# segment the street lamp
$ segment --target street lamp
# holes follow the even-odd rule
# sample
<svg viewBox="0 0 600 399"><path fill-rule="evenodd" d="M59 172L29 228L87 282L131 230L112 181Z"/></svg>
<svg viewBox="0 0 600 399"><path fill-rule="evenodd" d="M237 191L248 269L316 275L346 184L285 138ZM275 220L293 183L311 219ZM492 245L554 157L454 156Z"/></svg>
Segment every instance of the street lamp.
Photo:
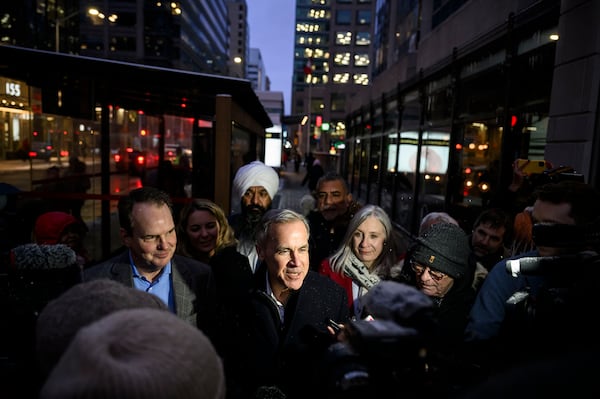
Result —
<svg viewBox="0 0 600 399"><path fill-rule="evenodd" d="M60 53L60 28L65 22L74 17L80 14L80 11L76 11L66 16L61 18L56 17L55 32L55 51ZM96 8L89 8L86 13L91 16L96 17L104 20L105 18L110 22L114 23L119 17L115 14L106 15Z"/></svg>
<svg viewBox="0 0 600 399"><path fill-rule="evenodd" d="M60 52L60 28L61 24L63 24L68 20L76 16L81 12L77 11L76 11L62 18L56 18L55 29L55 50L56 52Z"/></svg>
<svg viewBox="0 0 600 399"><path fill-rule="evenodd" d="M310 138L312 134L311 130L312 116L312 92L311 94L313 83L313 77L312 73L308 75L309 80L308 91L308 107L307 114L308 112L307 119L307 126L306 149L306 154L310 153Z"/></svg>

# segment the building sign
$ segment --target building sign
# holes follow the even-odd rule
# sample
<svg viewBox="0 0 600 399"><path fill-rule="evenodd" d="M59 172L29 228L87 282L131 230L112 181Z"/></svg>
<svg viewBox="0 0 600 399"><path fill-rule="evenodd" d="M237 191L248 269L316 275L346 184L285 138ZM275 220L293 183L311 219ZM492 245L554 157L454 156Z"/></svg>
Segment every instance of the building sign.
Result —
<svg viewBox="0 0 600 399"><path fill-rule="evenodd" d="M25 109L29 108L29 90L27 85L20 81L0 77L0 107L4 107L20 109Z"/></svg>

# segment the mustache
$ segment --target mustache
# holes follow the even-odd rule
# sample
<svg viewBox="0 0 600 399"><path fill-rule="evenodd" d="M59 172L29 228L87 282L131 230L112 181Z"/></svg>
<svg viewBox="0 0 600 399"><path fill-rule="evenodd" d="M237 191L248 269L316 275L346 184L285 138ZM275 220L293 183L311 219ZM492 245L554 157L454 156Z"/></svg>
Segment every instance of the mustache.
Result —
<svg viewBox="0 0 600 399"><path fill-rule="evenodd" d="M267 209L259 205L253 204L249 205L245 205L242 207L242 211L245 215L255 217L262 217L262 216L267 210Z"/></svg>

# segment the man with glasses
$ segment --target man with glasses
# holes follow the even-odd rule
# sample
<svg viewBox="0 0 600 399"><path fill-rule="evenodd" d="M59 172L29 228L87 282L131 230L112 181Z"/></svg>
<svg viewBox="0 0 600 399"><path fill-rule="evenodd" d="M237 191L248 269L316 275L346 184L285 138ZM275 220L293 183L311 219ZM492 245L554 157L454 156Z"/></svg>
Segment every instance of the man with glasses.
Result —
<svg viewBox="0 0 600 399"><path fill-rule="evenodd" d="M432 299L435 305L435 315L438 325L438 342L462 342L463 333L467 320L467 316L475 294L472 286L474 267L468 262L470 250L467 234L458 226L450 223L435 223L428 228L417 240L408 261L414 276L415 285L422 292Z"/></svg>
<svg viewBox="0 0 600 399"><path fill-rule="evenodd" d="M467 317L475 296L475 291L472 285L475 269L474 263L469 262L470 250L467 234L456 223L438 222L433 224L420 235L409 252L404 264L400 281L413 285L433 301L431 317L436 324L427 346L427 364L430 371L431 389L440 397L454 396L459 388L465 384L464 378L470 374L470 370L464 371L460 358L462 347L464 329L467 322Z"/></svg>

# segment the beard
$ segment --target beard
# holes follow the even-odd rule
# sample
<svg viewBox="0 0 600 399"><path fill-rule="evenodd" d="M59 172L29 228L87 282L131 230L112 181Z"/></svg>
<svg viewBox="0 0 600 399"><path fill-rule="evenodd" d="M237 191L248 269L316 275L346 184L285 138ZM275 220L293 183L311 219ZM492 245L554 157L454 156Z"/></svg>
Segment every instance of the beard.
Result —
<svg viewBox="0 0 600 399"><path fill-rule="evenodd" d="M250 205L246 205L242 203L241 206L241 212L243 217L243 221L241 227L240 237L248 237L253 239L256 227L259 223L262 217L270 208L265 208L259 205L252 204Z"/></svg>

